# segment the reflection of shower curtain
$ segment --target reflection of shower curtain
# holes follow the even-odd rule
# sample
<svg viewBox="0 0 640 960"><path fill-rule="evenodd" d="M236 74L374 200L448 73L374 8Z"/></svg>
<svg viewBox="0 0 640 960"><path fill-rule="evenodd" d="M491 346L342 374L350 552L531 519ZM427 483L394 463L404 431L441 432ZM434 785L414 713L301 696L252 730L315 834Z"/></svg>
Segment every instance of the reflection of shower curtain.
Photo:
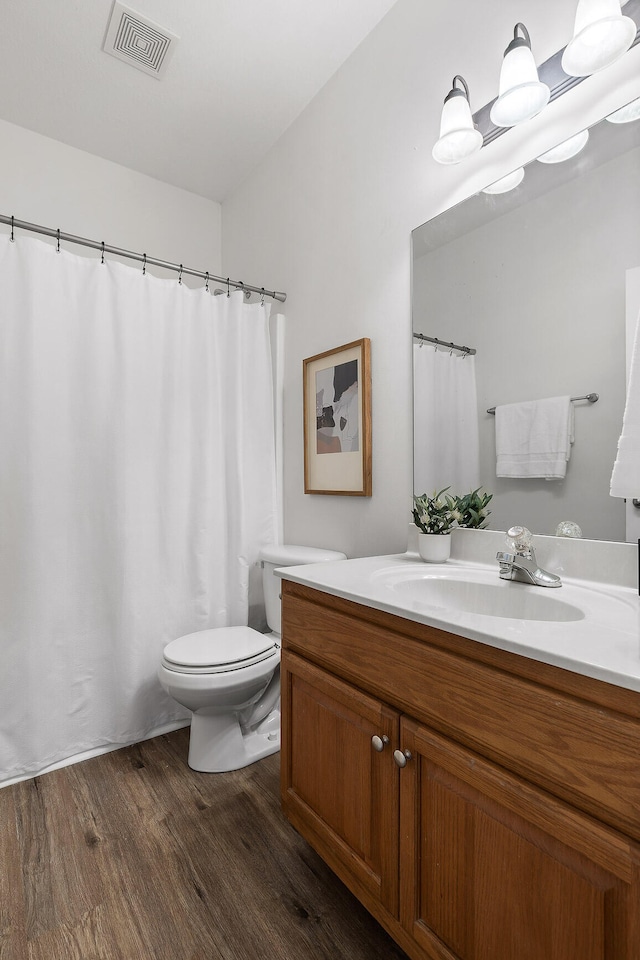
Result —
<svg viewBox="0 0 640 960"><path fill-rule="evenodd" d="M275 474L268 308L243 303L243 293L218 297L120 265L79 257L35 239L0 240L0 782L102 745L132 742L161 725L188 715L161 690L155 674L164 645L176 636L212 626L247 623L248 579L260 545L275 538Z"/></svg>
<svg viewBox="0 0 640 960"><path fill-rule="evenodd" d="M480 486L477 400L474 356L450 355L450 351L414 344L414 493L420 494L451 487L451 492L461 495Z"/></svg>

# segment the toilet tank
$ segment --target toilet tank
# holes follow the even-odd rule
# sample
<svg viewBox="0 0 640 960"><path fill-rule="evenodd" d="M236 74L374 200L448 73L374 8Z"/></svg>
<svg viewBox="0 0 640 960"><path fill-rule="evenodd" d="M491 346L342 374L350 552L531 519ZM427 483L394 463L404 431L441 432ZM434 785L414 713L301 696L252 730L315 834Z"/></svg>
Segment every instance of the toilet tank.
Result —
<svg viewBox="0 0 640 960"><path fill-rule="evenodd" d="M263 587L267 621L270 630L280 635L281 631L281 603L280 599L281 579L274 575L274 570L280 567L347 559L345 554L337 551L313 547L294 545L274 545L265 546L260 552L259 557L262 563L263 573Z"/></svg>

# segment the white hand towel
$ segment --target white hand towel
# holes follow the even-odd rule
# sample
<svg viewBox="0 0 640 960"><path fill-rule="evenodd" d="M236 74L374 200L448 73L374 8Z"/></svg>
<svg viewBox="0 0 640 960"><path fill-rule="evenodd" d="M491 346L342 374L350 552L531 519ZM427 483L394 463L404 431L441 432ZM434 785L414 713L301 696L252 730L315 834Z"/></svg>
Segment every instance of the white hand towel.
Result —
<svg viewBox="0 0 640 960"><path fill-rule="evenodd" d="M640 496L640 317L636 329L629 375L628 388L621 435L618 442L617 454L613 469L610 485L610 496L633 499Z"/></svg>
<svg viewBox="0 0 640 960"><path fill-rule="evenodd" d="M563 479L566 475L566 467L573 439L573 407L568 396L496 406L496 477Z"/></svg>

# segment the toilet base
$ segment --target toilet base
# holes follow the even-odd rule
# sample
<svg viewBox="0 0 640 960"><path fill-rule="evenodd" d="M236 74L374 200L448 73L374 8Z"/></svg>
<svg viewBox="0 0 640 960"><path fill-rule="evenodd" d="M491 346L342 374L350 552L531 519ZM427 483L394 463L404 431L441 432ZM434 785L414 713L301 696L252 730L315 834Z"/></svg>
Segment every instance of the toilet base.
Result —
<svg viewBox="0 0 640 960"><path fill-rule="evenodd" d="M254 728L243 731L235 715L208 714L200 711L193 714L191 724L188 760L189 766L196 771L208 773L219 773L240 769L280 750L280 711L276 708Z"/></svg>

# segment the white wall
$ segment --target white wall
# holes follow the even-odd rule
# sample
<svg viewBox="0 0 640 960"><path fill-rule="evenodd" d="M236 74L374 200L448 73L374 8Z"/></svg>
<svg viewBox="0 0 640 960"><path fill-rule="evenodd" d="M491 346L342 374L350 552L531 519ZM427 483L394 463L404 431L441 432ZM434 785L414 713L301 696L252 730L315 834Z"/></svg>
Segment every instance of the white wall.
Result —
<svg viewBox="0 0 640 960"><path fill-rule="evenodd" d="M502 137L464 165L449 168L436 165L430 151L437 137L442 101L456 72L464 75L470 86L473 110L495 97L501 59L517 19L527 23L539 63L566 44L573 27L576 0L521 0L514 6L501 0L428 0L400 0L296 121L242 187L223 204L223 274L261 279L257 283L288 292L285 391L285 540L334 547L352 556L404 550L411 499L412 481L410 287L410 232L414 227L629 100L640 95L640 48L633 49L622 61L549 106L544 115ZM303 492L302 423L302 359L364 336L371 337L373 390L373 498L307 496Z"/></svg>
<svg viewBox="0 0 640 960"><path fill-rule="evenodd" d="M166 184L124 167L9 123L0 120L0 213L83 237L169 261L221 274L221 209L219 204ZM73 251L81 255L87 250L75 245Z"/></svg>

